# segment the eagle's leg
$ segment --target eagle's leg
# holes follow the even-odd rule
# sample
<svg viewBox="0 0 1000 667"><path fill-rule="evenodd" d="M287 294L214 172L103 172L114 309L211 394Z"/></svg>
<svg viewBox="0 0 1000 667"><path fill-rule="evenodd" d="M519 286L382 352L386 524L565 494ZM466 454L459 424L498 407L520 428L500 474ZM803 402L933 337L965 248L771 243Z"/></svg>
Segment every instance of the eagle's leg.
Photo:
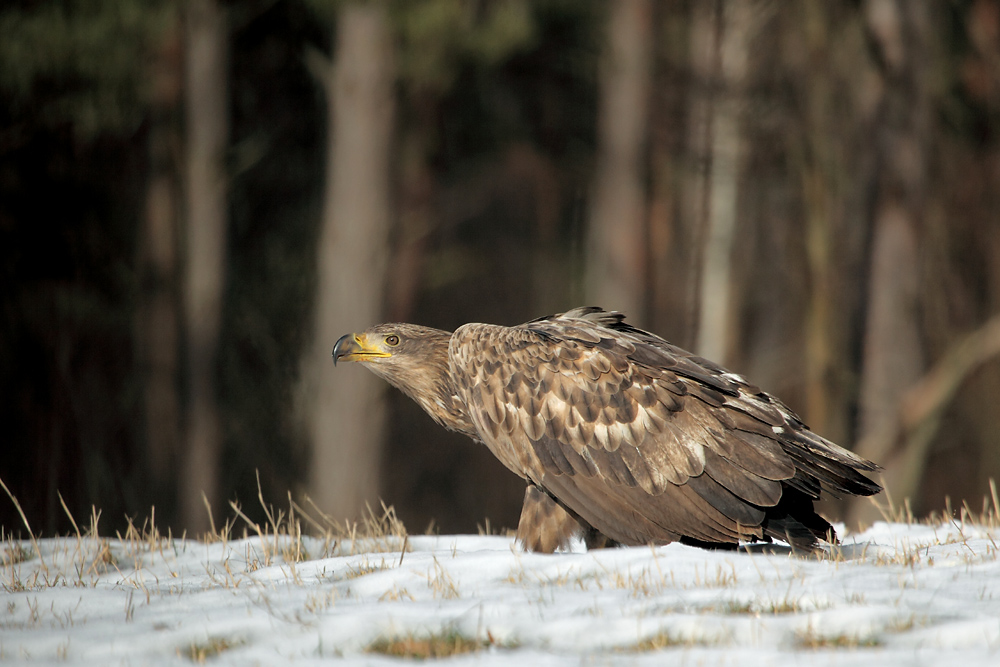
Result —
<svg viewBox="0 0 1000 667"><path fill-rule="evenodd" d="M544 491L533 485L529 484L526 489L516 537L518 542L528 551L544 553L553 553L556 549L569 547L570 541L584 530L579 522Z"/></svg>
<svg viewBox="0 0 1000 667"><path fill-rule="evenodd" d="M518 542L527 550L542 553L552 553L559 548L568 549L573 538L578 536L583 538L588 549L618 546L615 542L568 511L546 492L533 484L528 484L516 536Z"/></svg>
<svg viewBox="0 0 1000 667"><path fill-rule="evenodd" d="M586 525L583 536L587 550L595 549L612 548L622 546L619 542L613 540L602 533L595 528Z"/></svg>

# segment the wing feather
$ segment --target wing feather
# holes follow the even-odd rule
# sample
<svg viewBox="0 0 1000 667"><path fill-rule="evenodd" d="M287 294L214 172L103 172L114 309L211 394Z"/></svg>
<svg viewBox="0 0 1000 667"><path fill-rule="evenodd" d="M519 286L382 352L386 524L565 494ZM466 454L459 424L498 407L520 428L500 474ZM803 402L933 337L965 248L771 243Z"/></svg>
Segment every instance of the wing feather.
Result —
<svg viewBox="0 0 1000 667"><path fill-rule="evenodd" d="M764 507L774 506L779 502L782 492L781 483L753 474L746 474L745 469L741 469L730 461L717 454L710 448L705 448L706 459L705 473L740 499L757 506Z"/></svg>
<svg viewBox="0 0 1000 667"><path fill-rule="evenodd" d="M608 430L609 431L607 424L600 420L594 422L594 439L596 442L596 446L608 451L615 451L618 447L612 447L609 440Z"/></svg>
<svg viewBox="0 0 1000 667"><path fill-rule="evenodd" d="M686 486L692 490L712 507L729 519L741 526L759 526L764 518L765 512L761 509L751 505L707 474L703 474L690 479Z"/></svg>
<svg viewBox="0 0 1000 667"><path fill-rule="evenodd" d="M627 544L670 541L682 536L705 542L726 542L763 537L768 508L778 506L785 484L814 499L820 488L850 492L878 487L860 474L858 458L806 430L787 408L741 378L620 321L622 316L584 309L576 315L567 314L510 328L481 324L464 325L453 334L449 351L452 374L484 442L506 466L554 496L570 511L612 539Z"/></svg>

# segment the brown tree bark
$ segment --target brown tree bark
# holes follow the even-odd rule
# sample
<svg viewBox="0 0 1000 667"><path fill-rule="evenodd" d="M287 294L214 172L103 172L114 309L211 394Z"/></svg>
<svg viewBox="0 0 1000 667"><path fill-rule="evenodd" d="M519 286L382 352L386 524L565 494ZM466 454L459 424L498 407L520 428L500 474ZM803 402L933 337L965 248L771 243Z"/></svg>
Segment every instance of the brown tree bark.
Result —
<svg viewBox="0 0 1000 667"><path fill-rule="evenodd" d="M801 172L807 266L809 271L809 295L805 326L805 417L813 429L839 442L847 433L846 428L833 433L830 384L835 372L835 338L843 335L834 317L833 293L835 288L834 263L835 250L833 200L835 195L831 190L831 172L837 172L830 144L831 126L828 116L832 106L834 90L828 63L835 26L830 26L822 3L812 0L799 4L808 52L808 76L804 77L805 115Z"/></svg>
<svg viewBox="0 0 1000 667"><path fill-rule="evenodd" d="M648 133L648 101L652 67L652 3L648 0L624 0L610 4L607 50L602 63L598 117L598 150L593 201L588 230L586 297L589 303L624 312L636 323L643 323L647 288L645 155Z"/></svg>
<svg viewBox="0 0 1000 667"><path fill-rule="evenodd" d="M715 64L713 81L716 93L712 99L706 136L709 160L702 193L703 245L697 250L702 253L698 305L698 316L696 351L707 358L726 364L735 344L736 328L736 295L732 282L733 253L739 215L738 204L743 139L742 112L748 75L749 43L757 31L765 9L760 2L736 2L720 5L716 18Z"/></svg>
<svg viewBox="0 0 1000 667"><path fill-rule="evenodd" d="M330 355L335 340L345 333L361 330L382 320L390 218L390 151L395 109L394 87L395 73L392 43L383 6L379 3L345 4L337 20L335 61L326 81L330 132L325 200L317 256L318 278L313 343L302 362L303 391L301 407L313 454L309 483L310 496L322 510L337 518L355 518L378 497L379 469L385 414L382 383L364 369L353 365L334 371Z"/></svg>
<svg viewBox="0 0 1000 667"><path fill-rule="evenodd" d="M849 444L854 438L854 408L857 398L857 369L850 363L859 340L854 323L860 321L869 256L870 203L867 191L878 172L868 136L873 123L871 99L881 88L881 78L867 52L862 14L850 6L808 0L799 4L792 26L794 37L784 49L800 94L801 134L792 144L791 154L800 177L807 297L804 326L804 416L812 429L839 443Z"/></svg>
<svg viewBox="0 0 1000 667"><path fill-rule="evenodd" d="M142 295L137 311L137 336L144 389L147 458L153 483L158 487L174 480L181 435L179 381L179 255L178 172L174 152L179 140L175 129L182 88L182 52L179 23L168 31L156 52L151 71L152 96L149 140L150 172L137 265L142 287Z"/></svg>
<svg viewBox="0 0 1000 667"><path fill-rule="evenodd" d="M421 288L428 241L434 231L438 220L437 203L438 186L431 162L431 145L439 100L436 93L417 91L412 96L413 117L412 126L402 130L398 150L398 218L393 236L395 243L392 249L392 262L395 279L386 285L385 314L393 321L409 321Z"/></svg>
<svg viewBox="0 0 1000 667"><path fill-rule="evenodd" d="M900 0L869 0L864 7L868 32L877 48L876 55L882 70L885 89L872 134L880 163L874 196L873 227L869 293L859 405L859 440L872 442L873 435L892 427L898 403L904 394L922 375L927 364L921 338L919 303L919 234L923 219L924 194L926 189L931 115L928 74L929 48L929 11L926 3L913 3ZM850 517L863 523L879 517L872 505L853 503ZM895 478L894 461L887 464L886 479ZM888 488L892 497L903 500L895 488ZM863 452L879 461L879 452Z"/></svg>
<svg viewBox="0 0 1000 667"><path fill-rule="evenodd" d="M698 335L700 308L700 296L702 253L708 223L712 137L712 112L715 101L719 66L720 9L717 2L699 2L692 5L690 21L690 51L689 55L691 78L687 114L687 165L682 178L680 225L684 228L688 239L690 274L685 296L687 330L683 338L693 350Z"/></svg>
<svg viewBox="0 0 1000 667"><path fill-rule="evenodd" d="M226 259L226 178L224 157L228 133L226 101L227 38L225 12L215 0L190 0L185 19L185 110L186 132L185 197L186 225L184 299L188 401L185 453L180 476L180 501L182 523L190 531L200 534L211 526L203 498L212 506L217 504L218 469L221 455L222 437L215 381Z"/></svg>

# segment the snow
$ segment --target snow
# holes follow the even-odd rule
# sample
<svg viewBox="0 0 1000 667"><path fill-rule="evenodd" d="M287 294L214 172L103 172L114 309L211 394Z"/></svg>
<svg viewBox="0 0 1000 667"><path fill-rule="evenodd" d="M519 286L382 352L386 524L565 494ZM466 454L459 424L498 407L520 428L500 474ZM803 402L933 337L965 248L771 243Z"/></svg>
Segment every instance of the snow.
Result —
<svg viewBox="0 0 1000 667"><path fill-rule="evenodd" d="M456 636L479 642L475 651L446 658L450 665L739 665L743 667L794 665L1000 665L1000 530L956 523L937 525L879 523L819 557L800 557L784 551L708 551L680 545L602 550L543 555L520 552L510 538L491 536L409 536L404 543L390 536L356 543L275 535L211 543L191 540L75 537L4 543L0 548L0 658L93 665L225 664L400 664L403 660L369 650L382 639Z"/></svg>

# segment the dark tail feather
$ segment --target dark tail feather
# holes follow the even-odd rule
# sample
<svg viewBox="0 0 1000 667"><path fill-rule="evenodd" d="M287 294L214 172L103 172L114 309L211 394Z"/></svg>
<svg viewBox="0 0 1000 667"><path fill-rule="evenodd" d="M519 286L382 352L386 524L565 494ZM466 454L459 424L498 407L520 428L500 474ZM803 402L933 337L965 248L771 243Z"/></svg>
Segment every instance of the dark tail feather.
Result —
<svg viewBox="0 0 1000 667"><path fill-rule="evenodd" d="M814 551L821 540L837 543L837 537L833 527L822 517L815 512L812 499L797 489L785 486L780 501L774 507L766 508L766 516L762 525L765 535L787 542L794 549L806 551Z"/></svg>
<svg viewBox="0 0 1000 667"><path fill-rule="evenodd" d="M808 430L797 431L789 430L782 444L784 450L793 460L798 470L813 478L834 497L838 497L842 494L850 495L871 496L881 491L882 487L876 482L863 475L862 472L877 472L882 469L877 465L861 458Z"/></svg>

